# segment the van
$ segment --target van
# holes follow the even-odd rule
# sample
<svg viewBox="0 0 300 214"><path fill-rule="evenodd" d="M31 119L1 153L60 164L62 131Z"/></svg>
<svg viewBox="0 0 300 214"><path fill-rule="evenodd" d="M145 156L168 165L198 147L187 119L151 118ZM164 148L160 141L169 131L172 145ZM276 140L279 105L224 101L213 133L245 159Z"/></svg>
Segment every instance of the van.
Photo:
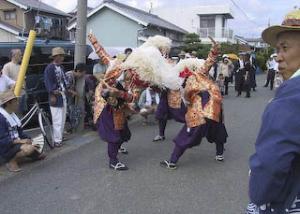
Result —
<svg viewBox="0 0 300 214"><path fill-rule="evenodd" d="M53 48L58 47L62 47L65 51L67 55L65 58L63 65L66 71L73 70L74 66L74 60L75 44L71 42L65 41L36 41L33 48L25 80L26 84L27 99L25 108L24 115L34 104L34 98L33 93L38 98L38 102L40 103L42 108L46 111L49 111L48 98L48 94L45 87L44 82L43 74L46 67L51 61L50 57ZM4 65L6 63L10 61L10 53L12 49L21 49L23 54L27 43L18 42L20 43L0 43L0 64ZM86 62L88 66L88 73L92 73L93 64L92 60L88 59L89 54L94 50L88 45L86 47ZM38 86L36 90L32 93L32 89L36 88Z"/></svg>

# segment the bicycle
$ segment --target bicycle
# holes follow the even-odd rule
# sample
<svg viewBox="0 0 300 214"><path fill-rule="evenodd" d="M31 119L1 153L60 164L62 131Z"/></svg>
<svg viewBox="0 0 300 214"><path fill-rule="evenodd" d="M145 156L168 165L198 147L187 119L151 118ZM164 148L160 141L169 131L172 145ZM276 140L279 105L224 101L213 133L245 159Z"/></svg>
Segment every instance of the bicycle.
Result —
<svg viewBox="0 0 300 214"><path fill-rule="evenodd" d="M21 119L22 127L22 128L26 126L32 119L36 114L38 118L38 122L41 133L41 135L40 135L34 139L33 140L33 145L34 143L41 153L45 148L45 142L46 142L49 148L52 149L54 148L53 133L53 128L49 118L50 118L49 114L45 112L43 108L41 108L36 94L36 90L39 88L41 80L39 80L35 87L30 89L27 89L27 92L29 92L33 94L34 103L35 103L33 106L25 116Z"/></svg>

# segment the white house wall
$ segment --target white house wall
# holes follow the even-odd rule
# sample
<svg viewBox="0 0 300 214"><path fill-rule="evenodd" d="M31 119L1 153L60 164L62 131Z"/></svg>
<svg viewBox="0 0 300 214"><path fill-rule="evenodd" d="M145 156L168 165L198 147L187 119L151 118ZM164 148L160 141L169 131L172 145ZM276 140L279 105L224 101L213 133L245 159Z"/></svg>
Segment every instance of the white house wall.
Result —
<svg viewBox="0 0 300 214"><path fill-rule="evenodd" d="M200 20L198 15L196 14L199 12L197 8L191 8L180 7L176 8L171 8L163 9L165 8L159 9L159 8L154 10L153 12L164 19L168 20L168 21L173 23L187 31L191 33L193 33L191 32L197 33L200 26Z"/></svg>

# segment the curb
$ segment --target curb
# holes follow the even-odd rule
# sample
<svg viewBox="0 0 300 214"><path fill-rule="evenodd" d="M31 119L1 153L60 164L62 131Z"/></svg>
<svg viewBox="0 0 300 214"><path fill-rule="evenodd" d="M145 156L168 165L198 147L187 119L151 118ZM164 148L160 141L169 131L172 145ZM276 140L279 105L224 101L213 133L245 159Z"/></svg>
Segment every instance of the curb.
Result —
<svg viewBox="0 0 300 214"><path fill-rule="evenodd" d="M20 175L27 172L27 173L31 170L43 165L57 158L61 157L61 156L72 152L78 149L83 146L87 145L96 141L101 141L99 138L97 131L92 131L88 130L90 131L83 131L82 133L78 134L70 135L70 139L65 142L63 147L59 149L55 149L50 151L51 152L47 152L47 157L45 160L34 162L24 162L21 166L23 170L21 172L17 173L10 172L6 169L5 165L0 163L0 183L6 180L15 176ZM142 117L138 115L135 116L130 119L129 124L130 126L135 125L140 122L142 121ZM28 135L34 136L34 132L35 133L40 130L37 128L35 129L26 130L24 131L30 134Z"/></svg>

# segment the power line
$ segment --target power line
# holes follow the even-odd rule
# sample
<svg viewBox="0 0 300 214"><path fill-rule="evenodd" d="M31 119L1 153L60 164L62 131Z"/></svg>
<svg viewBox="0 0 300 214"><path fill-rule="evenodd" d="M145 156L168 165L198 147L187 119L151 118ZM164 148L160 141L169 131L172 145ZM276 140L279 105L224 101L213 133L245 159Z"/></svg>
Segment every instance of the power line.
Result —
<svg viewBox="0 0 300 214"><path fill-rule="evenodd" d="M249 21L258 27L259 27L259 23L258 25L255 21L251 20L251 19L245 11L233 0L229 0L235 5L233 6L237 7L248 20Z"/></svg>

